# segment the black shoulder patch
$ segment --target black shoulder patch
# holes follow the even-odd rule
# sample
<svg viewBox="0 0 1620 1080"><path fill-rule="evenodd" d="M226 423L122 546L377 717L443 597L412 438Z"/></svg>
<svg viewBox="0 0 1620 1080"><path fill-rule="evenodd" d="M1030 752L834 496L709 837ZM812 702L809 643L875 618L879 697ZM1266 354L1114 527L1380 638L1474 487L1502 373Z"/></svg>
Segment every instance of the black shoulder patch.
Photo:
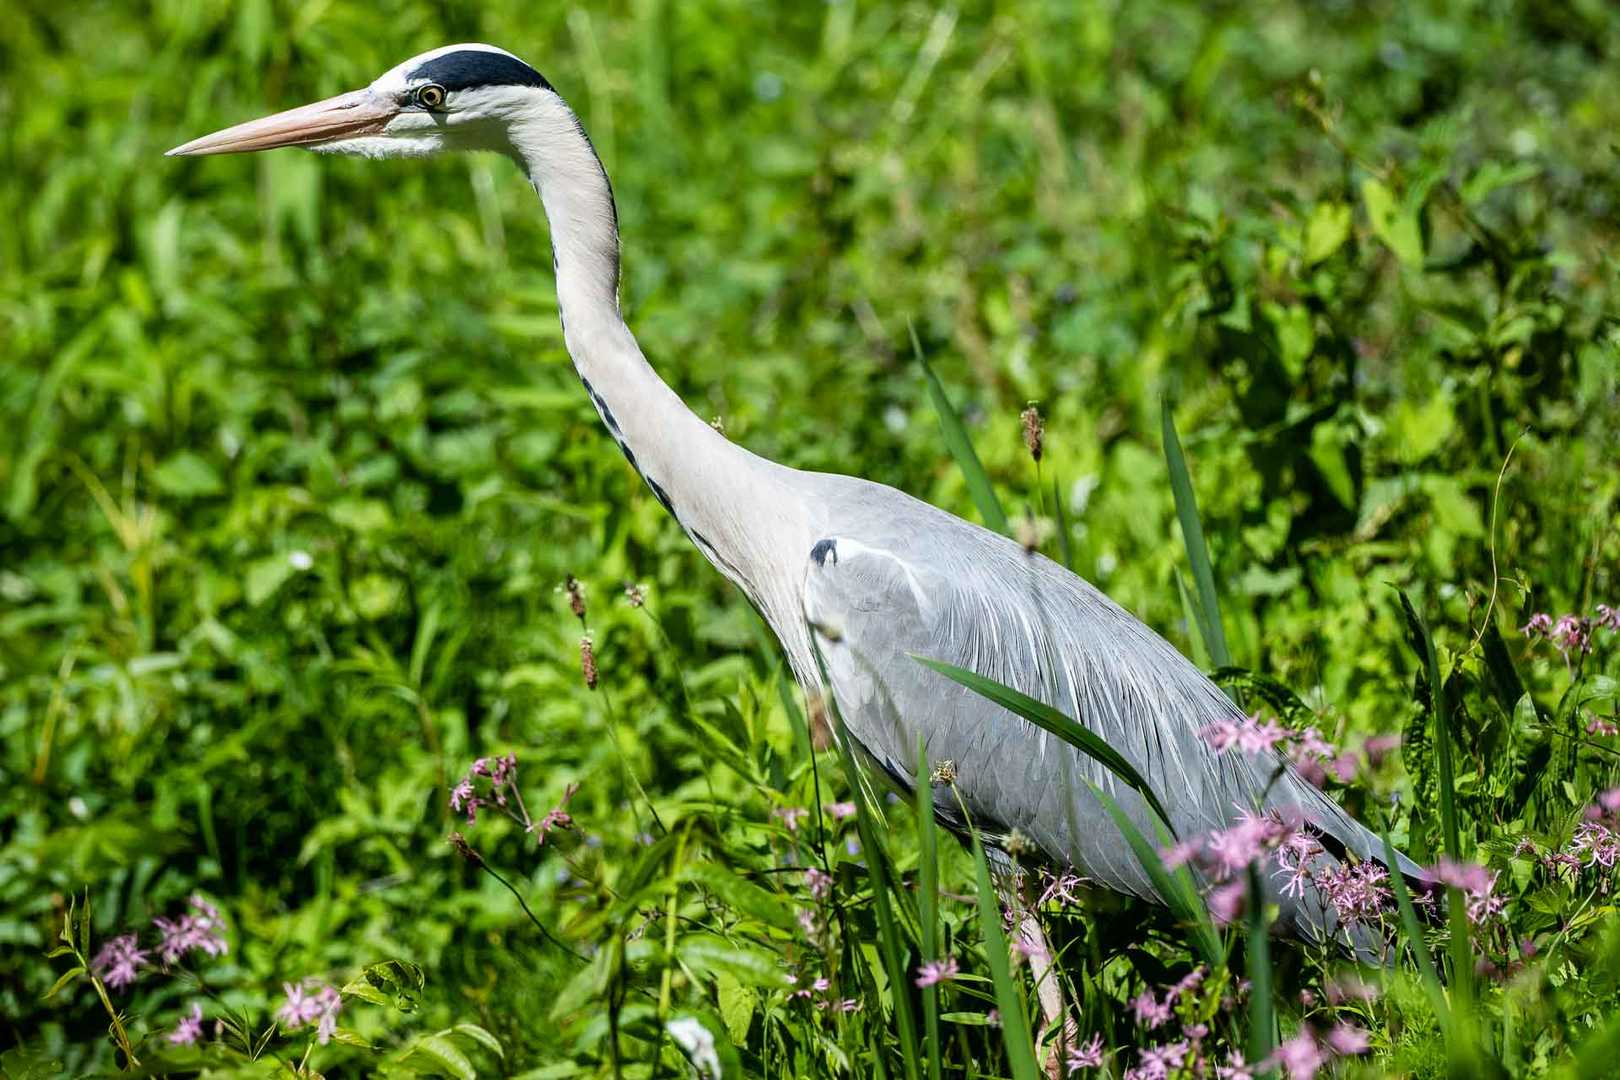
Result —
<svg viewBox="0 0 1620 1080"><path fill-rule="evenodd" d="M815 543L811 551L811 557L818 567L824 566L827 558L831 556L835 566L838 561L836 546L836 539L826 538Z"/></svg>
<svg viewBox="0 0 1620 1080"><path fill-rule="evenodd" d="M424 80L439 84L449 92L477 87L513 85L554 89L541 74L524 62L506 54L474 49L464 49L441 55L420 65L409 74L410 81Z"/></svg>

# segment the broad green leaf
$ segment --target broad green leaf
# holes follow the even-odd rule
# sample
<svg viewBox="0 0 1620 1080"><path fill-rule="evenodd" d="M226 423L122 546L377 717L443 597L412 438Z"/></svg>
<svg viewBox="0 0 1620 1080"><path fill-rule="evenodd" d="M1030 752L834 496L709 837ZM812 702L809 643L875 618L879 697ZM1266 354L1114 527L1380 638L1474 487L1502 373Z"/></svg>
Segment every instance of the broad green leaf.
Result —
<svg viewBox="0 0 1620 1080"><path fill-rule="evenodd" d="M1422 270L1424 262L1424 253L1421 233L1416 213L1402 205L1388 188L1377 179L1368 177L1362 183L1362 195L1372 231L1397 257L1404 265L1412 269Z"/></svg>
<svg viewBox="0 0 1620 1080"><path fill-rule="evenodd" d="M457 1024L451 1029L454 1033L473 1040L503 1059L505 1056L502 1044L494 1035L479 1025L467 1022Z"/></svg>
<svg viewBox="0 0 1620 1080"><path fill-rule="evenodd" d="M440 1072L457 1080L476 1080L477 1073L470 1060L449 1038L442 1034L429 1034L419 1036L408 1045L400 1057L400 1061L408 1061L414 1058L425 1058Z"/></svg>
<svg viewBox="0 0 1620 1080"><path fill-rule="evenodd" d="M716 976L717 995L720 1013L732 1042L740 1044L745 1042L760 996L756 990L727 973L721 972Z"/></svg>
<svg viewBox="0 0 1620 1080"><path fill-rule="evenodd" d="M1350 234L1352 215L1351 208L1343 202L1328 201L1317 204L1313 209L1305 229L1305 258L1308 265L1314 265L1323 261L1338 251Z"/></svg>
<svg viewBox="0 0 1620 1080"><path fill-rule="evenodd" d="M296 569L287 553L278 553L251 562L246 569L245 596L252 606L259 606L267 600L295 573Z"/></svg>
<svg viewBox="0 0 1620 1080"><path fill-rule="evenodd" d="M682 868L680 880L699 884L737 911L767 924L791 930L796 924L796 915L790 904L777 895L749 882L730 867L708 863L692 863Z"/></svg>
<svg viewBox="0 0 1620 1080"><path fill-rule="evenodd" d="M678 958L697 975L710 976L723 972L749 985L779 989L789 985L781 960L776 954L740 940L730 940L704 934L684 937L678 941L676 951Z"/></svg>
<svg viewBox="0 0 1620 1080"><path fill-rule="evenodd" d="M218 472L208 460L191 451L181 451L167 458L154 470L153 480L158 489L166 494L184 498L208 496L218 494L224 490L224 484Z"/></svg>

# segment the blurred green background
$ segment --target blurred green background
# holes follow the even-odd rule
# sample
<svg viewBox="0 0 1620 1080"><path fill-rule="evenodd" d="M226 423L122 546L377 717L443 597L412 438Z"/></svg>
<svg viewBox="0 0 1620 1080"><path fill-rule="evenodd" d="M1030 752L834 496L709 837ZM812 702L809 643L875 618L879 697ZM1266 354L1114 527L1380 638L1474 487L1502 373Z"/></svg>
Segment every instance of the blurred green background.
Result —
<svg viewBox="0 0 1620 1080"><path fill-rule="evenodd" d="M577 625L557 589L569 572L585 582L597 652L630 763L658 803L705 790L713 756L676 707L682 678L698 712L746 723L780 773L794 758L773 643L747 605L690 547L602 434L562 350L541 209L510 163L494 157L372 163L285 152L238 159L164 160L163 149L224 125L358 86L411 54L458 39L498 43L535 64L578 109L615 184L625 245L624 308L649 358L695 409L752 450L799 467L864 474L973 517L910 355L908 321L962 412L1009 508L1037 501L1017 413L1037 399L1049 423L1041 483L1066 501L1076 568L1195 656L1173 574L1183 558L1159 442L1160 400L1175 399L1239 663L1289 683L1345 737L1404 724L1411 679L1391 583L1418 595L1454 650L1490 617L1502 626L1615 597L1620 361L1615 244L1620 214L1620 14L1596 0L1549 3L740 3L73 2L11 0L0 22L0 1009L0 1042L45 1045L80 1068L112 1060L92 994L40 1001L56 974L42 958L72 891L88 886L100 937L206 892L233 918L235 950L218 977L247 999L289 980L403 955L429 969L425 1024L467 1015L501 1036L517 1068L567 1054L577 1033L521 1018L509 1002L553 993L567 969L531 941L513 901L453 856L444 795L474 755L515 748L536 806L576 779L585 865L610 866L638 831L601 702L580 684ZM591 910L568 873L534 859L527 887L554 920ZM661 631L618 597L626 581L647 583ZM763 820L763 795L721 777L725 800ZM1529 668L1552 684L1563 665L1542 657Z"/></svg>

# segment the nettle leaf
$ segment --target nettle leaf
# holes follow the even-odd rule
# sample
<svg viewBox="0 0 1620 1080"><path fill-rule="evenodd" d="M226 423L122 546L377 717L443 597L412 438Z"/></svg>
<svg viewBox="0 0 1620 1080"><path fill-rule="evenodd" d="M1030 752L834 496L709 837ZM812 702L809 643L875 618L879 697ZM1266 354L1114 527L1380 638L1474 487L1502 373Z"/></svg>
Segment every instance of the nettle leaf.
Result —
<svg viewBox="0 0 1620 1080"><path fill-rule="evenodd" d="M1397 257L1406 267L1422 270L1424 260L1423 241L1416 211L1402 205L1388 187L1377 179L1369 177L1362 183L1362 196L1372 231Z"/></svg>
<svg viewBox="0 0 1620 1080"><path fill-rule="evenodd" d="M350 994L353 986L353 995L377 1004L390 1004L403 1012L411 1012L420 1006L421 993L425 986L425 978L421 968L413 962L396 958L366 966L361 977L343 988L342 994Z"/></svg>
<svg viewBox="0 0 1620 1080"><path fill-rule="evenodd" d="M217 469L206 459L191 451L182 451L169 457L153 471L153 481L157 488L166 494L182 498L202 497L219 494L224 490L224 484Z"/></svg>
<svg viewBox="0 0 1620 1080"><path fill-rule="evenodd" d="M477 1072L468 1057L444 1034L438 1033L420 1036L407 1046L399 1060L406 1061L418 1057L425 1058L444 1074L460 1080L476 1080Z"/></svg>
<svg viewBox="0 0 1620 1080"><path fill-rule="evenodd" d="M1352 219L1351 207L1335 200L1316 204L1305 227L1305 258L1308 265L1314 265L1327 259L1340 249L1350 234Z"/></svg>
<svg viewBox="0 0 1620 1080"><path fill-rule="evenodd" d="M699 975L715 976L723 972L748 985L778 989L786 988L790 984L777 955L757 946L738 941L731 941L712 935L691 935L677 942L676 954L680 961Z"/></svg>

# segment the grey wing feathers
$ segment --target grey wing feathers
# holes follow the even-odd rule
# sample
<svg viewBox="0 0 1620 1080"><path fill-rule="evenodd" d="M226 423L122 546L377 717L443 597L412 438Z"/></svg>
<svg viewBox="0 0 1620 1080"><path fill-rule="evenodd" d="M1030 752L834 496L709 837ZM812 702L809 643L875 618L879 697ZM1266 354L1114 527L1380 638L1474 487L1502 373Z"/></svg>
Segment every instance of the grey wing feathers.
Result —
<svg viewBox="0 0 1620 1080"><path fill-rule="evenodd" d="M1150 781L1183 838L1224 826L1255 805L1296 808L1320 831L1363 857L1375 857L1377 840L1278 758L1215 753L1197 734L1210 723L1238 715L1235 705L1171 645L1079 577L1007 540L919 503L910 520L886 507L884 535L825 537L806 564L804 609L822 650L837 705L858 745L903 786L914 784L920 739L930 762L954 761L958 793L937 789L934 805L942 818L959 826L963 807L976 826L993 835L1019 829L1051 857L1119 891L1155 899L1153 886L1082 778L1108 790L1151 837L1151 817L1144 801L1103 766L1062 741L914 661L912 654L940 659L990 677L1061 710L1109 742ZM1286 913L1311 937L1332 927L1319 899L1309 895L1298 902L1282 899Z"/></svg>

